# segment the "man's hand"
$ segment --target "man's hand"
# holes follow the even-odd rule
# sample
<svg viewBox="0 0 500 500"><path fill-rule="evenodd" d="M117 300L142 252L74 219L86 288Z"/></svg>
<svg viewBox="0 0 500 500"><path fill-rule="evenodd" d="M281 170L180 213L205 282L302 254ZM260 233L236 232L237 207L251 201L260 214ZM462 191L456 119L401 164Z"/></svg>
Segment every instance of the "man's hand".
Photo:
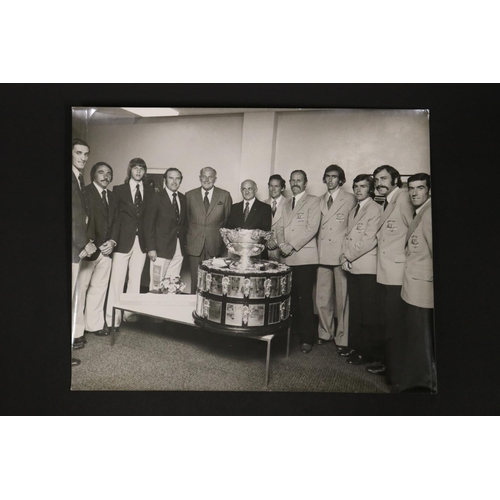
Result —
<svg viewBox="0 0 500 500"><path fill-rule="evenodd" d="M114 248L114 245L112 241L108 240L99 247L100 250L103 255L110 255Z"/></svg>
<svg viewBox="0 0 500 500"><path fill-rule="evenodd" d="M352 263L347 260L345 260L342 265L342 269L345 271L350 272L352 268Z"/></svg>
<svg viewBox="0 0 500 500"><path fill-rule="evenodd" d="M279 245L280 250L283 256L286 257L290 256L295 250L294 249L290 244L286 243L283 243Z"/></svg>
<svg viewBox="0 0 500 500"><path fill-rule="evenodd" d="M92 240L88 242L84 249L84 250L88 256L92 255L97 249L95 245Z"/></svg>
<svg viewBox="0 0 500 500"><path fill-rule="evenodd" d="M148 256L150 260L154 262L157 258L157 254L156 250L152 250L148 251Z"/></svg>
<svg viewBox="0 0 500 500"><path fill-rule="evenodd" d="M272 237L267 241L267 245L266 245L269 250L275 250L277 247L278 249L278 244L275 238L273 237Z"/></svg>

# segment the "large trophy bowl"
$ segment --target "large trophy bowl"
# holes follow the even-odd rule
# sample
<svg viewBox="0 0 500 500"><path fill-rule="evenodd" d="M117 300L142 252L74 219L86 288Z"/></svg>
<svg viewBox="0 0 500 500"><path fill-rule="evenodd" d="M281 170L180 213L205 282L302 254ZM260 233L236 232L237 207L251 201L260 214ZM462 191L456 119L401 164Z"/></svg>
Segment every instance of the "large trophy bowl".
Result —
<svg viewBox="0 0 500 500"><path fill-rule="evenodd" d="M231 263L230 267L236 269L244 271L253 270L259 268L258 264L253 262L251 258L260 255L264 249L267 241L272 235L273 231L265 231L258 229L233 229L221 228L220 233L229 252L241 256L239 260Z"/></svg>

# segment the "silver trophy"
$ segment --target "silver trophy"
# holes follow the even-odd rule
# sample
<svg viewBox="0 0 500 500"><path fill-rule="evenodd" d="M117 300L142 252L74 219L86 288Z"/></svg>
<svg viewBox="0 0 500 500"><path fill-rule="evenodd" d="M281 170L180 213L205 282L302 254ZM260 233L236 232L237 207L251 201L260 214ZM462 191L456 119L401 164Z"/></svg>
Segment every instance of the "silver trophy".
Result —
<svg viewBox="0 0 500 500"><path fill-rule="evenodd" d="M220 233L227 248L230 252L239 256L240 260L231 263L230 268L246 271L260 269L260 265L256 261L252 261L252 257L255 257L261 254L265 247L266 243L273 234L273 231L265 231L258 229L233 229L221 228Z"/></svg>

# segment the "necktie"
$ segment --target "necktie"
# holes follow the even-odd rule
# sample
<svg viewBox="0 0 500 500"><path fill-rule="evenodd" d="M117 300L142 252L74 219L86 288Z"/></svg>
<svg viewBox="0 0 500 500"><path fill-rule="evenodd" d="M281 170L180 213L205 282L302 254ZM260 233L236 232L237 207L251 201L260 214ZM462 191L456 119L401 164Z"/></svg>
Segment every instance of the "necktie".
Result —
<svg viewBox="0 0 500 500"><path fill-rule="evenodd" d="M177 201L177 194L175 191L173 194L173 203L176 219L176 223L178 226L179 222L179 207Z"/></svg>
<svg viewBox="0 0 500 500"><path fill-rule="evenodd" d="M208 191L205 191L205 195L204 200L205 211L208 212L209 207L210 203L208 197Z"/></svg>
<svg viewBox="0 0 500 500"><path fill-rule="evenodd" d="M106 191L107 190L103 189L102 194L102 199L103 203L107 208L108 206L108 204L106 195Z"/></svg>
<svg viewBox="0 0 500 500"><path fill-rule="evenodd" d="M79 177L79 181L81 192L84 193L85 191L85 189L83 176L80 172Z"/></svg>
<svg viewBox="0 0 500 500"><path fill-rule="evenodd" d="M136 187L136 191L134 200L134 204L138 207L141 205L142 201L142 196L140 191L139 184L137 184Z"/></svg>
<svg viewBox="0 0 500 500"><path fill-rule="evenodd" d="M332 196L330 194L327 204L328 211L330 209L333 202Z"/></svg>
<svg viewBox="0 0 500 500"><path fill-rule="evenodd" d="M415 218L417 214L416 210L415 212L414 210L413 217L414 218Z"/></svg>
<svg viewBox="0 0 500 500"><path fill-rule="evenodd" d="M294 210L295 206L295 197L293 197L292 202L292 211Z"/></svg>
<svg viewBox="0 0 500 500"><path fill-rule="evenodd" d="M388 205L388 203L387 199L385 199L383 207L384 212L387 207Z"/></svg>
<svg viewBox="0 0 500 500"><path fill-rule="evenodd" d="M244 220L245 222L247 218L249 213L249 203L247 200L246 205L244 211Z"/></svg>
<svg viewBox="0 0 500 500"><path fill-rule="evenodd" d="M273 218L276 212L277 208L276 200L273 200L272 208L272 212Z"/></svg>
<svg viewBox="0 0 500 500"><path fill-rule="evenodd" d="M354 214L354 218L356 217L359 211L360 206L359 202L356 206L355 212Z"/></svg>

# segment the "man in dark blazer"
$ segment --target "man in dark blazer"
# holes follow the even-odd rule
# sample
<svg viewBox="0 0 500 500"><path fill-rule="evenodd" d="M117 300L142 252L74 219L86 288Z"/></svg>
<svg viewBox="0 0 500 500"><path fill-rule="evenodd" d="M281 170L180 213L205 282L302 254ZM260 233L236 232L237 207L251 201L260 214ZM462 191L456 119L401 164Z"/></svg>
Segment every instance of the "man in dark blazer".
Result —
<svg viewBox="0 0 500 500"><path fill-rule="evenodd" d="M319 205L319 198L305 192L307 184L307 174L301 170L291 172L290 181L293 198L287 200L283 207L281 221L277 229L276 240L282 255L281 261L290 266L292 271L291 309L292 321L292 328L299 333L300 352L307 354L312 350L315 337L314 326L314 314L313 291L318 262L318 256L316 235L319 227L321 215Z"/></svg>
<svg viewBox="0 0 500 500"><path fill-rule="evenodd" d="M184 256L186 249L187 223L187 208L186 197L178 191L183 179L181 171L175 168L168 168L164 175L164 189L158 193L154 193L145 213L145 237L150 263L150 290L157 289L160 282L165 276L180 276Z"/></svg>
<svg viewBox="0 0 500 500"><path fill-rule="evenodd" d="M230 215L225 226L230 229L240 228L245 229L260 229L264 231L270 231L272 223L271 206L256 199L256 195L258 188L256 184L253 180L247 179L241 183L241 192L243 197L243 201L232 205Z"/></svg>
<svg viewBox="0 0 500 500"><path fill-rule="evenodd" d="M97 248L93 254L84 258L81 263L77 286L76 336L81 336L84 332L93 333L99 336L103 336L109 333L104 327L105 318L104 311L104 306L111 270L111 254L116 243L110 239L112 223L116 206L114 195L107 188L113 178L113 171L110 165L104 162L98 162L92 167L91 174L92 183L86 186L85 193L87 204L90 210L90 216L87 231L88 238L93 241Z"/></svg>
<svg viewBox="0 0 500 500"><path fill-rule="evenodd" d="M106 321L109 328L112 323L112 307L118 302L123 291L128 270L128 284L126 289L127 293L139 293L141 277L146 257L146 245L144 233L144 213L153 193L146 181L147 166L143 158L134 158L129 163L125 183L114 187L113 191L116 201L117 207L112 225L111 238L116 244L113 256L111 275L106 312ZM123 315L124 320L131 322L137 318L127 311ZM115 320L115 327L118 328L121 322L121 314L117 313Z"/></svg>
<svg viewBox="0 0 500 500"><path fill-rule="evenodd" d="M385 198L377 236L378 245L377 260L377 286L380 302L381 324L384 348L382 365L367 366L367 371L373 374L386 375L388 383L392 382L393 374L399 371L396 365L402 362L402 343L404 319L404 303L401 297L404 267L406 258L404 249L406 233L412 217L413 210L407 192L403 191L401 177L398 171L390 165L382 165L374 170L375 187L379 194Z"/></svg>
<svg viewBox="0 0 500 500"><path fill-rule="evenodd" d="M95 252L96 248L94 244L87 236L87 225L89 217L89 210L85 198L85 188L83 178L83 170L88 159L90 151L89 145L84 141L80 139L74 139L72 143L72 292L72 343L73 349L83 348L85 344L85 340L83 336L83 330L80 334L76 332L76 315L77 301L76 286L80 268L80 263L82 258ZM80 360L72 358L72 366L76 366L80 364Z"/></svg>
<svg viewBox="0 0 500 500"><path fill-rule="evenodd" d="M217 172L212 167L205 167L200 172L201 188L196 188L186 193L188 218L187 252L190 258L191 284L191 293L196 293L198 266L201 261L214 257L219 257L223 252L225 248L219 229L225 227L231 210L232 200L229 192L214 186L217 179Z"/></svg>
<svg viewBox="0 0 500 500"><path fill-rule="evenodd" d="M400 373L397 378L398 385L393 384L393 392L433 392L437 390L434 344L433 315L434 301L433 278L433 256L431 202L431 176L425 173L419 173L408 177L408 193L414 209L414 216L407 231L405 240L406 258L401 296L405 303L405 351Z"/></svg>

